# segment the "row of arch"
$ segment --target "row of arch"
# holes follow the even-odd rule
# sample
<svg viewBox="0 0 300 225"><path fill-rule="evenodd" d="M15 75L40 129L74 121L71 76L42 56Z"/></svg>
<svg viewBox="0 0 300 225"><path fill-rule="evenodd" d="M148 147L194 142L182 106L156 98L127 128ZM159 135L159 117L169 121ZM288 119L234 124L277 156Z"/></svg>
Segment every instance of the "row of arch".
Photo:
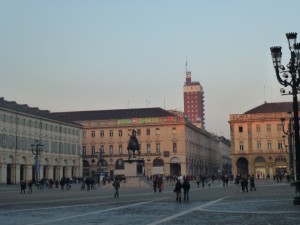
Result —
<svg viewBox="0 0 300 225"><path fill-rule="evenodd" d="M269 162L274 163L275 163L275 171L272 171L273 175L278 173L279 171L281 172L285 171L286 173L286 169L282 169L287 167L287 159L283 156L278 156L273 160L274 159L270 156L268 159ZM249 174L249 160L244 157L239 157L236 162L237 174L246 175L244 174ZM253 166L255 170L256 165L261 165L265 164L266 166L266 162L267 162L264 157L260 156L259 156L255 158Z"/></svg>
<svg viewBox="0 0 300 225"><path fill-rule="evenodd" d="M179 176L181 173L181 164L179 158L175 157L173 157L170 161L170 171L171 175L175 175ZM158 157L154 159L152 163L152 167L164 167L165 163L163 159L159 157ZM117 159L115 163L114 164L114 169L117 170L123 170L124 168L124 160L122 159ZM97 165L98 169L100 168L105 169L104 170L108 168L108 163L105 159L101 158L98 162ZM90 167L90 163L88 162L89 161L84 159L83 162L83 168L86 172L88 171ZM143 166L145 166L144 161L142 165Z"/></svg>

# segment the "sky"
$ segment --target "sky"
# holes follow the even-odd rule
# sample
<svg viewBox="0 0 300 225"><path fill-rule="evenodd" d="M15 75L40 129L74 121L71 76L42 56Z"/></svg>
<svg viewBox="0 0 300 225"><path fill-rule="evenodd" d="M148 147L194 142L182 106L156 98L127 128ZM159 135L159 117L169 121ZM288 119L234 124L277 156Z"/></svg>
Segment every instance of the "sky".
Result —
<svg viewBox="0 0 300 225"><path fill-rule="evenodd" d="M193 81L199 81L203 87L205 99L205 129L212 133L230 139L229 114L241 114L266 102L277 102L292 101L292 96L281 96L280 91L281 86L276 79L270 53L270 46L282 46L283 56L282 61L284 65L288 64L290 55L285 34L289 32L300 32L300 0L253 0L249 1L235 0L107 0L88 1L70 0L54 0L50 1L30 0L0 0L0 25L1 29L0 42L0 96L7 100L53 112L158 107L183 111L183 87L185 80L186 61Z"/></svg>

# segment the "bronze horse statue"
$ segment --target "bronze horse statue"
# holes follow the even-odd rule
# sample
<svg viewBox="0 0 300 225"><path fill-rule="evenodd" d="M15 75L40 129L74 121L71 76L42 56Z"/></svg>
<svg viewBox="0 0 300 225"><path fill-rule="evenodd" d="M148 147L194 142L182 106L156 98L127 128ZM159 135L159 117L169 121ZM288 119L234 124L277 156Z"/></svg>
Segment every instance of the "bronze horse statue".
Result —
<svg viewBox="0 0 300 225"><path fill-rule="evenodd" d="M130 159L132 155L134 159L136 156L135 151L139 152L138 153L139 156L140 154L140 144L139 146L138 139L136 137L136 131L134 128L132 131L132 135L130 136L130 140L129 140L127 148L128 152L129 159Z"/></svg>

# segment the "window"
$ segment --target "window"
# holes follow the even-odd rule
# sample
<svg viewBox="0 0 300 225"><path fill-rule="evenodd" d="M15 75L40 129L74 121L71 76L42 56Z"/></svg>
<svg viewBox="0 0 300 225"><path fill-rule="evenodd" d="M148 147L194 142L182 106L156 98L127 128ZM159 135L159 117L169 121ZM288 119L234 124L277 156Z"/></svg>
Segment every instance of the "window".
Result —
<svg viewBox="0 0 300 225"><path fill-rule="evenodd" d="M122 130L120 130L118 132L120 138L122 135Z"/></svg>
<svg viewBox="0 0 300 225"><path fill-rule="evenodd" d="M282 130L282 124L277 124L277 131L281 132Z"/></svg>
<svg viewBox="0 0 300 225"><path fill-rule="evenodd" d="M256 127L256 132L258 132L258 134L261 130L261 126L257 124Z"/></svg>
<svg viewBox="0 0 300 225"><path fill-rule="evenodd" d="M160 154L160 143L157 143L156 146L156 153L157 155Z"/></svg>
<svg viewBox="0 0 300 225"><path fill-rule="evenodd" d="M172 129L172 133L175 134L177 133L176 128L177 127L173 127Z"/></svg>
<svg viewBox="0 0 300 225"><path fill-rule="evenodd" d="M150 134L150 128L147 128L146 131L146 135L149 136Z"/></svg>
<svg viewBox="0 0 300 225"><path fill-rule="evenodd" d="M268 150L272 150L272 141L269 140L267 143L267 148Z"/></svg>
<svg viewBox="0 0 300 225"><path fill-rule="evenodd" d="M150 155L151 147L150 149L150 144L147 144L147 149L146 147L147 151L147 155L149 153Z"/></svg>
<svg viewBox="0 0 300 225"><path fill-rule="evenodd" d="M109 136L112 137L113 137L113 130L110 130L109 132Z"/></svg>
<svg viewBox="0 0 300 225"><path fill-rule="evenodd" d="M82 155L85 156L86 154L86 146L82 146Z"/></svg>
<svg viewBox="0 0 300 225"><path fill-rule="evenodd" d="M239 126L239 133L243 133L243 127L241 126Z"/></svg>
<svg viewBox="0 0 300 225"><path fill-rule="evenodd" d="M113 145L110 145L109 147L110 151L110 155L113 155Z"/></svg>
<svg viewBox="0 0 300 225"><path fill-rule="evenodd" d="M257 150L261 150L261 141L258 141L257 144Z"/></svg>
<svg viewBox="0 0 300 225"><path fill-rule="evenodd" d="M156 128L156 135L159 135L160 133L160 128Z"/></svg>
<svg viewBox="0 0 300 225"><path fill-rule="evenodd" d="M119 145L119 155L123 154L122 153L122 145Z"/></svg>
<svg viewBox="0 0 300 225"><path fill-rule="evenodd" d="M100 137L104 137L104 130L100 130Z"/></svg>
<svg viewBox="0 0 300 225"><path fill-rule="evenodd" d="M100 148L100 152L104 152L102 153L105 154L104 147L104 145L101 145Z"/></svg>
<svg viewBox="0 0 300 225"><path fill-rule="evenodd" d="M26 119L22 119L22 125L25 126L26 124Z"/></svg>
<svg viewBox="0 0 300 225"><path fill-rule="evenodd" d="M91 155L95 155L95 146L91 146Z"/></svg>
<svg viewBox="0 0 300 225"><path fill-rule="evenodd" d="M83 131L82 133L82 137L85 138L86 136L86 131Z"/></svg>
<svg viewBox="0 0 300 225"><path fill-rule="evenodd" d="M279 150L283 150L283 145L282 140L278 140L278 148Z"/></svg>
<svg viewBox="0 0 300 225"><path fill-rule="evenodd" d="M95 137L95 131L91 131L91 137Z"/></svg>
<svg viewBox="0 0 300 225"><path fill-rule="evenodd" d="M176 153L177 151L177 143L173 143L173 152Z"/></svg>
<svg viewBox="0 0 300 225"><path fill-rule="evenodd" d="M139 136L141 135L141 129L137 129L136 131L136 135Z"/></svg>
<svg viewBox="0 0 300 225"><path fill-rule="evenodd" d="M244 146L242 140L239 144L239 148L241 152L242 151L244 150Z"/></svg>
<svg viewBox="0 0 300 225"><path fill-rule="evenodd" d="M267 124L267 132L271 132L271 124Z"/></svg>

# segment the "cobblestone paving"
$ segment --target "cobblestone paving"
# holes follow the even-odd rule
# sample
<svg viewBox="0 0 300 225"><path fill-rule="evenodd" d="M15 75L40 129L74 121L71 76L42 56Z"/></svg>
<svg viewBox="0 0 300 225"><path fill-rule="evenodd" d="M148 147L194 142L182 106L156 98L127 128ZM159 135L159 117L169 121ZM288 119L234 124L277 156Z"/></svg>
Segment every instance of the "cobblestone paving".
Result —
<svg viewBox="0 0 300 225"><path fill-rule="evenodd" d="M287 184L267 183L259 183L257 192L241 193L236 193L235 188L232 184L227 189L217 184L210 189L193 187L190 193L191 201L178 203L174 199L174 194L172 191L172 186L166 187L163 193L153 193L151 189L126 189L121 190L119 199L112 198L113 190L108 188L104 190L99 189L92 192L79 192L76 186L72 191L68 192L44 190L36 190L32 196L28 195L20 195L18 189L14 189L0 188L0 225L59 224L69 225L122 224L127 225L140 224L146 224L150 225L159 224L192 224L211 225L220 224L225 225L229 224L250 225L300 225L300 206L293 205L293 197L294 189Z"/></svg>

